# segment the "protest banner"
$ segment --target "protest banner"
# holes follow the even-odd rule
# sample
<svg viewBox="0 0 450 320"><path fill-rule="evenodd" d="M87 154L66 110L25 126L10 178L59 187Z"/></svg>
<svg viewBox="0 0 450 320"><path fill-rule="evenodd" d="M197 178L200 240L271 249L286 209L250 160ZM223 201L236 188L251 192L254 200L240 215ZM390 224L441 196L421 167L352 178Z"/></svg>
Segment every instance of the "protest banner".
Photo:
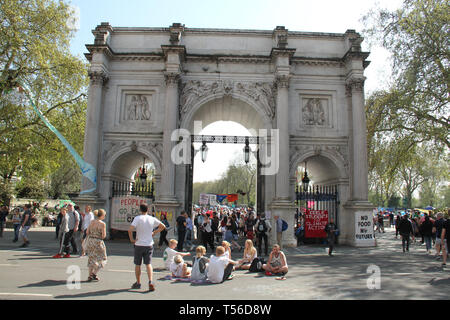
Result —
<svg viewBox="0 0 450 320"><path fill-rule="evenodd" d="M328 222L328 210L306 210L305 219L305 238L326 238L327 236L324 230L325 227Z"/></svg>

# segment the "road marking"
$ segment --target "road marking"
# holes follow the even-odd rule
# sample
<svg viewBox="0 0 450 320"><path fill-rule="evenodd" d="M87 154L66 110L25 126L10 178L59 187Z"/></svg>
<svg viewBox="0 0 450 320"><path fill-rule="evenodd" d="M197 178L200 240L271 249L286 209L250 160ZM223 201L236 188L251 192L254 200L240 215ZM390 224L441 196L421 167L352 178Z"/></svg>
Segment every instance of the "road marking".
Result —
<svg viewBox="0 0 450 320"><path fill-rule="evenodd" d="M121 270L109 269L105 271L116 272L120 272L133 273L136 271L132 270Z"/></svg>
<svg viewBox="0 0 450 320"><path fill-rule="evenodd" d="M53 297L53 295L49 294L40 294L22 293L0 293L0 295L13 296L27 296L44 297Z"/></svg>
<svg viewBox="0 0 450 320"><path fill-rule="evenodd" d="M3 266L8 267L9 266L13 267L17 267L20 265L12 264L0 264L0 266Z"/></svg>

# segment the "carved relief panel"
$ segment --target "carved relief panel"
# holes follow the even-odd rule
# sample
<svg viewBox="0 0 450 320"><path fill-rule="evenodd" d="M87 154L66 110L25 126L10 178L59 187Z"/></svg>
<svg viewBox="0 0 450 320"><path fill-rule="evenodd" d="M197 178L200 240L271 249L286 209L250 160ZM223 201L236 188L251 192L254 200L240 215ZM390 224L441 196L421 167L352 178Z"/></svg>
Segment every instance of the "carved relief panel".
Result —
<svg viewBox="0 0 450 320"><path fill-rule="evenodd" d="M116 111L116 126L122 127L126 130L140 130L143 128L150 128L157 124L157 118L158 114L157 105L158 94L157 91L149 90L129 90L124 88L120 88L118 94L118 103Z"/></svg>
<svg viewBox="0 0 450 320"><path fill-rule="evenodd" d="M335 101L334 94L330 92L330 94L317 94L305 92L300 92L298 111L299 117L298 128L301 130L307 130L316 128L319 129L337 129L335 110Z"/></svg>

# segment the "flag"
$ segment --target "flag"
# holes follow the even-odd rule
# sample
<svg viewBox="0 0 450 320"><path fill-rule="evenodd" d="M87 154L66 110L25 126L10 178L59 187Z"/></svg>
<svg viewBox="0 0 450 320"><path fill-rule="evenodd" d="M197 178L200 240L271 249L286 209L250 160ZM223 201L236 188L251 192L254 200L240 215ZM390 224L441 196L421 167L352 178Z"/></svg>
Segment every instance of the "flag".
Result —
<svg viewBox="0 0 450 320"><path fill-rule="evenodd" d="M228 194L227 197L227 201L229 202L233 202L238 200L238 194Z"/></svg>
<svg viewBox="0 0 450 320"><path fill-rule="evenodd" d="M225 194L218 194L217 196L216 194L217 202L222 203L223 200L227 198L227 195Z"/></svg>
<svg viewBox="0 0 450 320"><path fill-rule="evenodd" d="M97 184L97 176L96 169L90 164L84 161L67 140L61 134L48 120L42 113L35 105L30 95L30 90L21 84L19 90L25 94L33 108L40 118L46 125L59 139L68 150L74 158L82 172L83 177L84 176L92 182L94 186L91 189L83 191L79 194L88 193L96 190Z"/></svg>

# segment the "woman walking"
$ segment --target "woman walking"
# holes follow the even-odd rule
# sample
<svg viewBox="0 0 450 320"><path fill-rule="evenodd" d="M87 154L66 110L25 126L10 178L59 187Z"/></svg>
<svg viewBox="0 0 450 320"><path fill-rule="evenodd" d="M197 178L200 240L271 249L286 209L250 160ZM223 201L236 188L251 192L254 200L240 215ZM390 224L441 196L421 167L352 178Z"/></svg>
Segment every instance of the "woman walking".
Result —
<svg viewBox="0 0 450 320"><path fill-rule="evenodd" d="M88 262L89 274L88 281L99 281L97 274L100 269L105 266L106 262L107 262L106 247L103 240L106 236L106 224L102 221L105 219L106 213L104 209L99 209L94 211L95 220L91 222L86 232L87 236L85 242L85 251L88 256Z"/></svg>
<svg viewBox="0 0 450 320"><path fill-rule="evenodd" d="M21 218L20 212L18 208L15 208L14 211L12 218L13 225L14 229L14 239L13 241L14 243L18 241L19 237L19 233L21 225L20 226Z"/></svg>

